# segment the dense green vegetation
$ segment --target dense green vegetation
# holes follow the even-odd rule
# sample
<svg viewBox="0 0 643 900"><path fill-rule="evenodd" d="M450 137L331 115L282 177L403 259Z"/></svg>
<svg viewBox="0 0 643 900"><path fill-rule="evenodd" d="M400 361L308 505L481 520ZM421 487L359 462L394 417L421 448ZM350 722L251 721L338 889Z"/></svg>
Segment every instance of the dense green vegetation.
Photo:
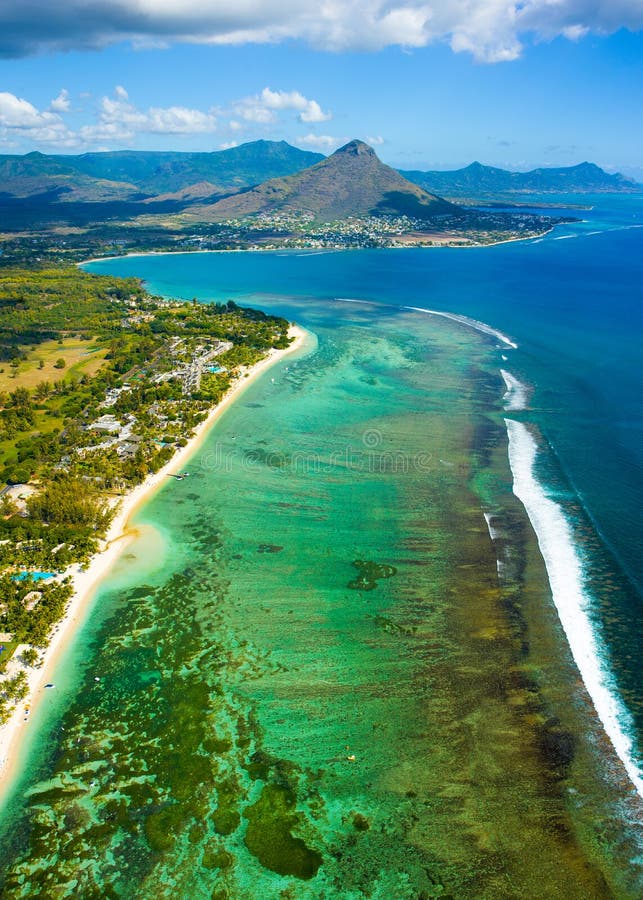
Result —
<svg viewBox="0 0 643 900"><path fill-rule="evenodd" d="M240 368L260 360L272 347L283 348L289 344L287 321L229 303L205 305L195 302L171 301L149 295L137 280L90 275L74 267L32 269L0 268L0 379L11 388L0 393L0 632L9 635L0 659L0 670L18 644L30 645L21 655L22 665L33 665L39 660L33 649L45 646L53 625L62 615L72 588L64 575L71 564L85 564L105 534L119 496L167 463L226 391ZM0 722L23 695L24 681L16 675L0 677ZM53 382L38 375L46 369L45 356L58 376ZM51 573L59 578L40 578L40 573Z"/></svg>
<svg viewBox="0 0 643 900"><path fill-rule="evenodd" d="M198 183L209 182L213 194L242 189L270 178L291 174L315 163L323 158L321 154L299 149L284 142L259 140L221 151L206 152L130 151L102 152L60 156L33 152L22 156L12 155L0 156L0 176L5 194L20 198L41 197L49 193L49 202L134 200L180 190Z"/></svg>
<svg viewBox="0 0 643 900"><path fill-rule="evenodd" d="M95 337L105 338L118 334L124 303L129 300L142 302L145 295L140 283L133 279L119 279L106 276L99 279L80 270L60 269L45 269L36 272L10 268L4 270L0 279L0 359L9 360L19 355L28 346L74 334L89 340Z"/></svg>

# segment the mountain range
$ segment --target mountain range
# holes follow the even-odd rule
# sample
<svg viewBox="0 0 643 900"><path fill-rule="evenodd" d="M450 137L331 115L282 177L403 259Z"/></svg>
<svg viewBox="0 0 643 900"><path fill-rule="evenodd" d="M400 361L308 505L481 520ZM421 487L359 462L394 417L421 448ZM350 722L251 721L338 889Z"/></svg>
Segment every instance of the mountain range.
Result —
<svg viewBox="0 0 643 900"><path fill-rule="evenodd" d="M0 156L0 197L22 199L48 198L53 202L140 201L157 197L162 200L183 194L188 198L198 185L198 198L229 193L255 185L268 179L293 174L325 158L321 154L302 150L286 143L260 140L221 151L197 153L154 151L121 151L88 153L75 156L46 155L35 151L23 156Z"/></svg>
<svg viewBox="0 0 643 900"><path fill-rule="evenodd" d="M92 228L115 223L140 228L180 230L192 226L266 214L303 215L319 223L369 216L404 215L431 223L431 227L444 231L446 218L473 221L474 211L462 207L498 203L511 204L519 194L618 191L643 191L643 187L619 175L611 175L589 162L563 169L538 169L528 173L514 173L476 163L452 172L400 172L382 163L371 147L355 139L327 157L295 148L285 142L257 141L213 153L126 151L84 154L77 156L50 156L35 152L22 156L0 156L0 231L12 232L57 227ZM477 229L502 230L506 225L477 222Z"/></svg>
<svg viewBox="0 0 643 900"><path fill-rule="evenodd" d="M464 168L448 171L401 171L406 178L427 190L451 197L472 197L505 195L516 193L579 193L634 192L643 190L643 186L619 173L609 174L593 163L585 162L571 167L553 168L539 168L526 172L513 172L475 162Z"/></svg>

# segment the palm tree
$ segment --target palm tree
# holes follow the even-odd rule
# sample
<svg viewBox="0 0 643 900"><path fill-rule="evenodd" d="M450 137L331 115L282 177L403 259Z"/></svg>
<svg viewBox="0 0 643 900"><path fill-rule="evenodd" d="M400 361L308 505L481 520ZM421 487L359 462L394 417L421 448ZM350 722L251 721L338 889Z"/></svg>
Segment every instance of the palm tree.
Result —
<svg viewBox="0 0 643 900"><path fill-rule="evenodd" d="M50 396L52 389L50 382L46 381L41 381L37 386L35 390L35 395L38 400L43 400Z"/></svg>

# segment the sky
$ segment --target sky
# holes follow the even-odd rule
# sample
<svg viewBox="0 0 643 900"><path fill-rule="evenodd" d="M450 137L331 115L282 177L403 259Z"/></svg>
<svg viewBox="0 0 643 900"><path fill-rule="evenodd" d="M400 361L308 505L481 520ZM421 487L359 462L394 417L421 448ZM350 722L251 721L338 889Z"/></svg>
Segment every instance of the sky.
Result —
<svg viewBox="0 0 643 900"><path fill-rule="evenodd" d="M474 160L515 170L574 164L585 160L643 179L643 0L261 0L25 0L0 0L0 153L81 153L89 150L134 149L216 150L259 138L279 140L327 154L356 136L371 143L385 162L406 169L457 168Z"/></svg>

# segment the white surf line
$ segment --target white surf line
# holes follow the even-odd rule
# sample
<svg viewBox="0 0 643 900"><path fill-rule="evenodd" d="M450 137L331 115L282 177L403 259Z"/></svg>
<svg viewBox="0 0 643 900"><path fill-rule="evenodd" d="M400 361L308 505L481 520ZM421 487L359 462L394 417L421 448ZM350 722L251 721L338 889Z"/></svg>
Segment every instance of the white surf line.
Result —
<svg viewBox="0 0 643 900"><path fill-rule="evenodd" d="M507 336L498 330L477 320L458 314L430 309L411 306L402 306L401 309L422 312L427 314L446 318L467 326L487 335L494 337L513 349L517 349L518 345Z"/></svg>
<svg viewBox="0 0 643 900"><path fill-rule="evenodd" d="M507 388L503 397L506 411L521 411L526 409L527 405L528 394L526 386L514 376L506 370L501 368L500 372Z"/></svg>
<svg viewBox="0 0 643 900"><path fill-rule="evenodd" d="M342 302L362 304L369 305L379 305L373 301L351 298L337 297L334 299L338 302Z"/></svg>
<svg viewBox="0 0 643 900"><path fill-rule="evenodd" d="M496 540L498 540L501 536L499 532L492 524L492 514L483 511L483 514L487 527L490 538L495 547ZM497 574L500 581L503 580L505 566L505 562L499 558L496 553L496 562Z"/></svg>
<svg viewBox="0 0 643 900"><path fill-rule="evenodd" d="M635 757L633 739L629 736L633 729L632 717L615 690L612 676L601 658L589 615L589 598L586 592L581 562L575 547L571 528L559 504L549 498L535 476L534 468L538 450L536 441L524 423L505 418L509 441L509 460L514 479L513 492L522 503L534 529L545 564L555 606L575 662L603 727L639 796L643 799L643 773Z"/></svg>
<svg viewBox="0 0 643 900"><path fill-rule="evenodd" d="M488 531L492 541L494 541L501 536L498 531L492 524L493 515L487 512L482 512L486 522Z"/></svg>

